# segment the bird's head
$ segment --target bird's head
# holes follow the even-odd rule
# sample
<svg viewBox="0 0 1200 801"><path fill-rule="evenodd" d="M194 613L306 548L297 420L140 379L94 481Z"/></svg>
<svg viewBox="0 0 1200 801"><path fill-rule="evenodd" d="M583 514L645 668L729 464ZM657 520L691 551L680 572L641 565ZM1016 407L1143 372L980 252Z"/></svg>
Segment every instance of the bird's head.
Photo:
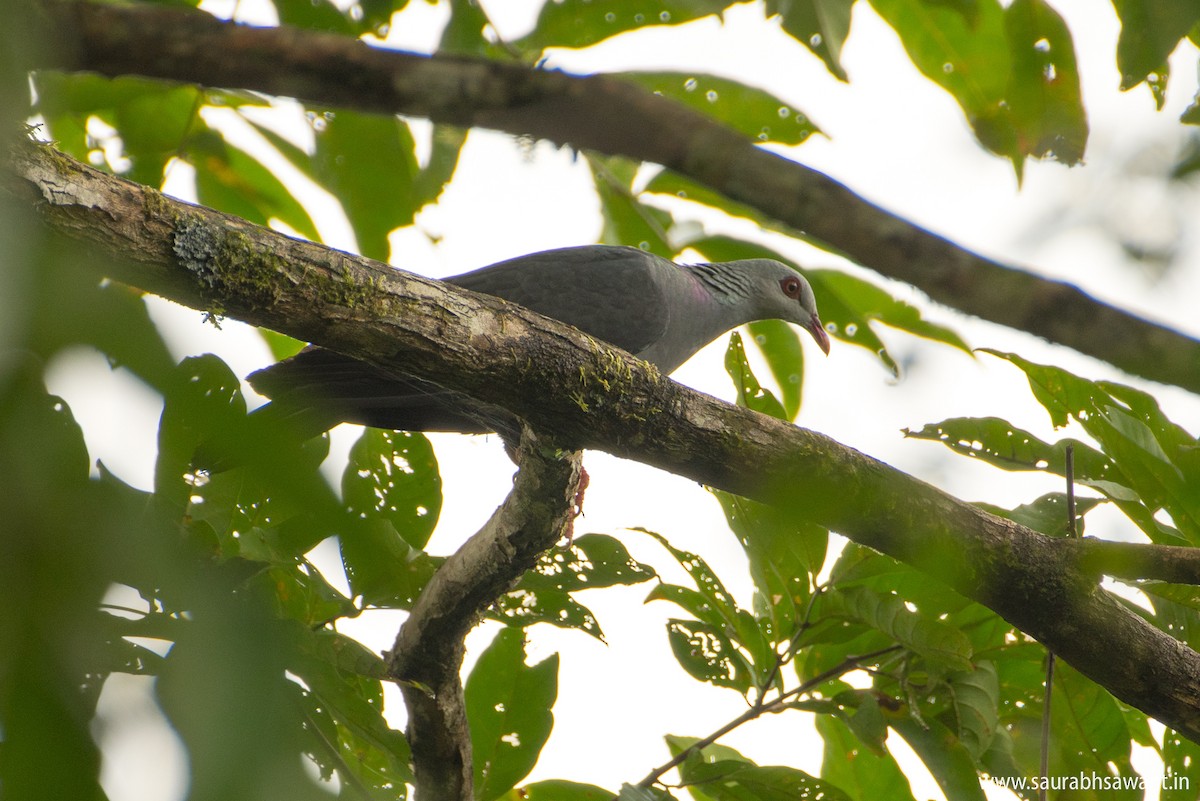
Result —
<svg viewBox="0 0 1200 801"><path fill-rule="evenodd" d="M752 259L734 263L743 271L752 276L756 286L752 295L757 301L759 319L780 319L800 325L808 331L826 355L830 353L830 340L819 316L813 290L808 280L786 264L770 259Z"/></svg>

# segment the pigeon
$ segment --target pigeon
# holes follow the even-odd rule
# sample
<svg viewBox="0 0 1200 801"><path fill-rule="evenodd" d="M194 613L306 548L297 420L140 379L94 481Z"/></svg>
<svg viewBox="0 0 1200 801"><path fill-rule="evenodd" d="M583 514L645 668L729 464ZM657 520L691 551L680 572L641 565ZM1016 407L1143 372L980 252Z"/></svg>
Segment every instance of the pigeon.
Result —
<svg viewBox="0 0 1200 801"><path fill-rule="evenodd" d="M830 346L809 282L792 268L771 258L681 265L634 247L590 245L550 250L522 256L444 280L451 285L507 300L568 324L651 363L667 375L719 335L748 322L776 318L804 327L827 356ZM253 413L270 412L285 420L302 436L312 437L343 421L392 430L473 433L499 432L506 442L519 434L519 423L512 414L417 378L402 380L383 375L362 361L311 345L296 355L248 376L253 389L274 401Z"/></svg>

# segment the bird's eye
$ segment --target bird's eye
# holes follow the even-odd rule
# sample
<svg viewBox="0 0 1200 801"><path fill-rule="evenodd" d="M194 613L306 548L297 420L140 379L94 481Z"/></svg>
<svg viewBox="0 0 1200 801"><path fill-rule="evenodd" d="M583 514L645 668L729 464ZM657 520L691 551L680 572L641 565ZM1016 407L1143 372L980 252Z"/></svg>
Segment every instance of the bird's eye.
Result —
<svg viewBox="0 0 1200 801"><path fill-rule="evenodd" d="M801 284L800 280L795 277L787 277L780 281L781 288L785 295L792 298L798 298L800 294Z"/></svg>

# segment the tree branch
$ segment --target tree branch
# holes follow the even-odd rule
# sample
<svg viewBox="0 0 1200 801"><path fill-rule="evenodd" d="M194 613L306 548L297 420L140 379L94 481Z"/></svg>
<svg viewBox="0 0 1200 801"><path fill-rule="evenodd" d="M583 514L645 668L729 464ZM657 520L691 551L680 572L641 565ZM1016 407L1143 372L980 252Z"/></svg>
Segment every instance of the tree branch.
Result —
<svg viewBox="0 0 1200 801"><path fill-rule="evenodd" d="M560 454L526 427L516 454L518 468L512 491L482 529L445 562L423 590L397 636L389 661L389 674L400 683L409 713L408 738L411 747L419 801L464 801L473 798L473 766L460 673L465 649L464 639L482 612L534 565L539 555L559 541L574 514L574 501L582 470L579 452Z"/></svg>
<svg viewBox="0 0 1200 801"><path fill-rule="evenodd" d="M286 28L255 28L223 22L201 12L155 6L122 6L75 1L50 3L54 42L70 36L70 45L47 50L44 66L97 72L111 76L133 74L208 85L246 88L321 104L427 117L436 122L489 128L664 165L760 212L886 276L914 284L933 299L980 318L1028 332L1108 362L1128 373L1200 392L1200 341L1103 303L1070 284L1045 279L980 256L866 201L838 182L814 170L761 149L736 132L691 109L627 83L601 76L582 77L510 63L436 55L432 57L372 48L350 38Z"/></svg>
<svg viewBox="0 0 1200 801"><path fill-rule="evenodd" d="M14 147L2 184L37 207L48 226L90 244L89 255L108 254L107 275L198 309L213 310L357 357L389 375L413 374L512 411L568 449L596 448L786 509L908 563L992 609L1118 697L1200 742L1200 655L1123 607L1078 568L1073 545L989 514L822 435L720 401L667 380L651 365L520 307L399 271L378 263L277 234L234 217L166 198L151 189L103 173L27 141Z"/></svg>

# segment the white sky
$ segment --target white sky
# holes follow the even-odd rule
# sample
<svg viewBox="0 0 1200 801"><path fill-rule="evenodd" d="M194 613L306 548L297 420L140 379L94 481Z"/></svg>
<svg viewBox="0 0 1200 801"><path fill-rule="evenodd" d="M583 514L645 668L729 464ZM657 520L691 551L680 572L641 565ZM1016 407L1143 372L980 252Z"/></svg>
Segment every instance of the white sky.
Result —
<svg viewBox="0 0 1200 801"><path fill-rule="evenodd" d="M1176 56L1168 108L1157 114L1145 87L1120 95L1113 57L1118 26L1111 6L1076 0L1055 3L1074 31L1092 132L1086 166L1070 170L1055 164L1028 163L1024 188L1018 192L1010 165L979 150L951 98L915 72L891 31L861 2L843 58L852 83L837 83L818 60L763 21L758 3L733 8L722 23L710 18L674 31L627 35L583 52L553 53L549 66L580 72L665 67L719 74L763 87L809 115L826 133L793 150L793 157L832 176L873 201L981 253L1077 283L1106 300L1200 336L1195 307L1200 281L1192 221L1198 210L1195 191L1168 198L1151 178L1122 184L1121 163L1166 163L1180 137L1179 114L1191 98L1196 52L1186 44ZM530 631L531 662L557 651L562 657L555 730L530 780L557 777L615 787L638 779L667 758L663 734L703 736L745 709L738 695L697 684L673 662L662 625L675 609L662 602L642 605L649 585L584 594L608 636L607 647L584 635L539 625ZM1060 488L1057 481L997 471L951 455L940 445L903 439L899 430L954 416L998 415L1047 438L1056 437L1016 369L985 355L976 358L884 329L883 335L905 374L896 382L868 352L836 342L827 360L808 344L804 406L798 421L962 497L1012 506ZM440 202L394 238L395 264L440 278L523 253L595 241L600 224L587 166L545 143L523 148L500 134L472 132L454 181ZM709 560L741 601L749 603L750 585L740 550L725 528L716 502L693 483L596 452L584 459L592 480L578 532L614 532L640 558L681 582L666 553L627 526L645 526ZM52 366L49 389L65 398L84 427L92 455L134 486L151 487L159 399L93 354L72 351ZM114 801L166 801L182 797L179 757L138 680L114 678L100 705L107 721L105 786ZM513 469L497 439L435 436L445 482L445 507L430 550L446 553L477 529L504 496ZM177 356L215 351L242 376L270 362L266 349L231 322L218 332L201 324L199 313L151 300ZM997 326L960 318L905 286L889 282L889 289L955 328L974 346L1010 350L1096 378L1128 379L1102 364ZM821 744L799 715L779 715L754 722L723 740L764 764L786 764L818 773ZM1184 239L1185 265L1157 282L1123 263L1119 250L1078 221L1094 216L1152 237ZM446 7L413 2L393 31L397 48L432 49ZM676 372L677 380L727 399L734 394L721 368L723 339ZM379 612L338 626L378 650L389 648L402 615ZM484 3L506 39L520 35L539 2ZM1174 420L1200 432L1200 401L1179 390L1150 386ZM776 237L770 243L811 267L839 266L835 257ZM322 234L332 246L353 247L353 239L335 209L317 215ZM1089 518L1089 533L1119 538L1130 530L1110 514L1111 530ZM941 797L929 776L914 775L916 797ZM703 221L749 238L760 235L751 225ZM187 170L174 172L170 187L187 197ZM468 641L477 651L495 631L486 625ZM395 692L387 700L401 728L402 703ZM331 544L321 554L331 573L338 568ZM355 434L342 428L336 439L344 449ZM1013 797L989 788L990 798Z"/></svg>

